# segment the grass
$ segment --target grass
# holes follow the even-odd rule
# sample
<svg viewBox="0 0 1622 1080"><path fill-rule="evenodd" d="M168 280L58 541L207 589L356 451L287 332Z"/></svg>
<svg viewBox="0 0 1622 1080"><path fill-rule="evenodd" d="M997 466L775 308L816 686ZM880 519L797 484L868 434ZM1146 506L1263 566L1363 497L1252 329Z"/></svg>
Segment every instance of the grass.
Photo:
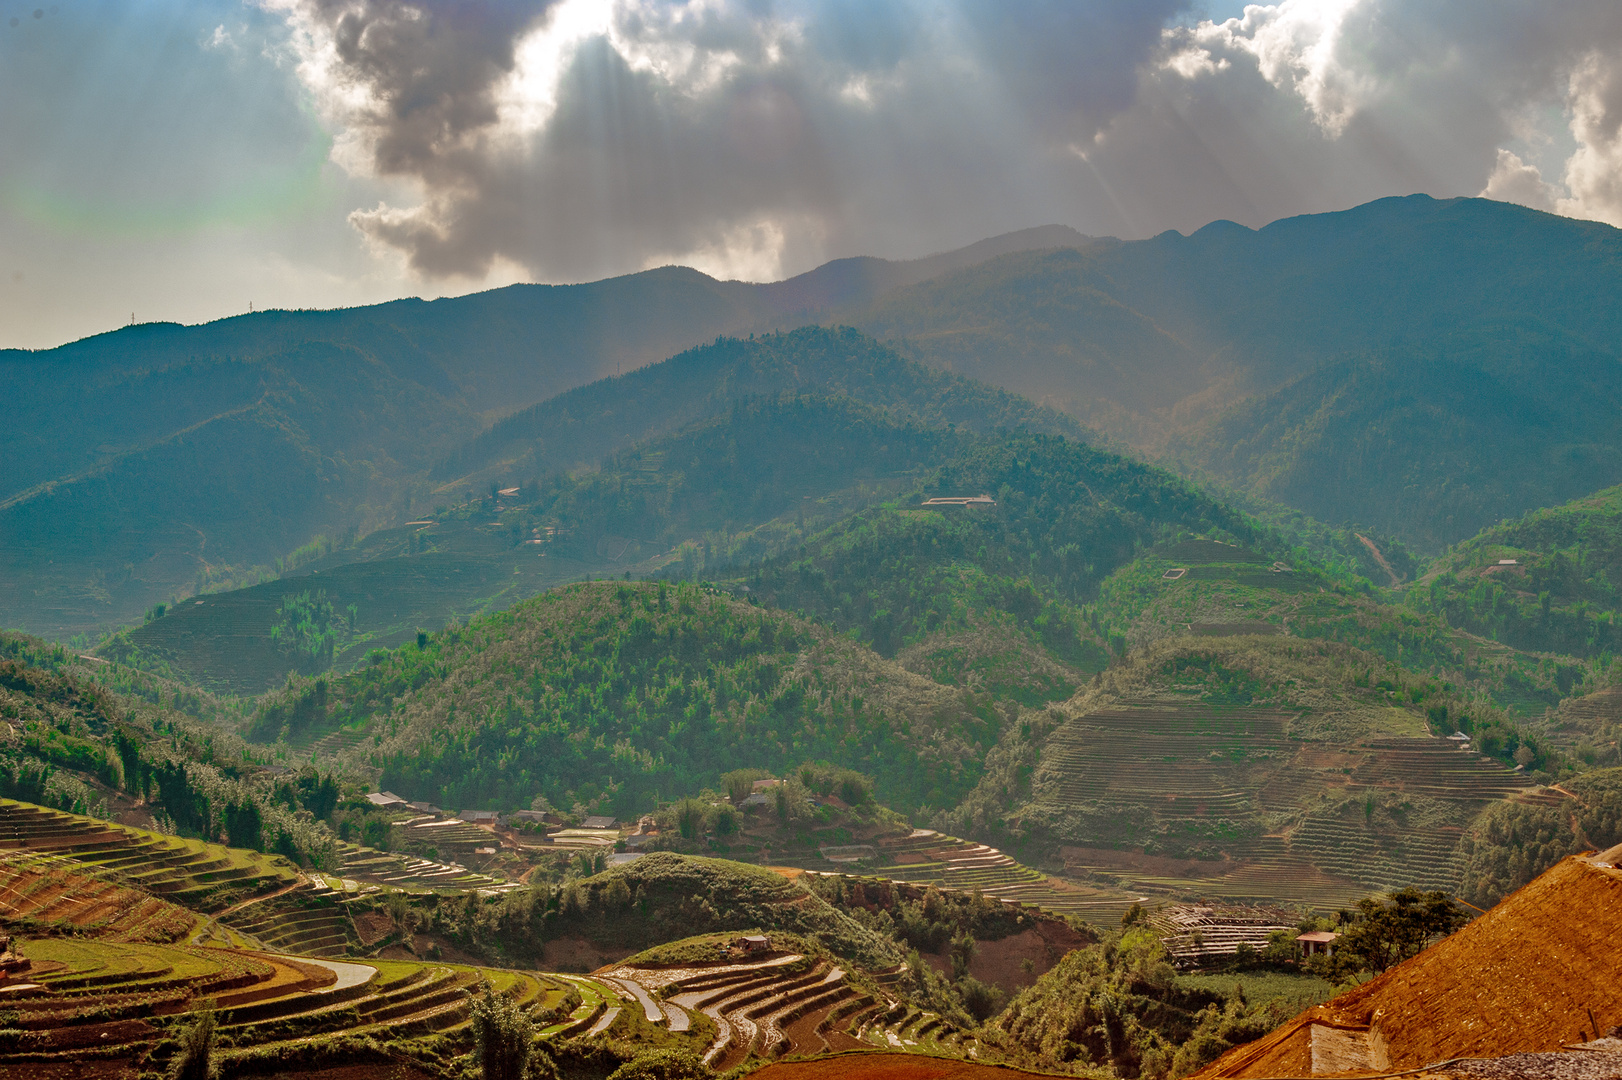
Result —
<svg viewBox="0 0 1622 1080"><path fill-rule="evenodd" d="M1286 1015L1293 1015L1330 999L1336 991L1329 982L1311 975L1277 972L1248 972L1178 975L1177 986L1192 990L1200 990L1227 995L1238 989L1250 1005L1263 1005L1276 1001L1283 1003Z"/></svg>

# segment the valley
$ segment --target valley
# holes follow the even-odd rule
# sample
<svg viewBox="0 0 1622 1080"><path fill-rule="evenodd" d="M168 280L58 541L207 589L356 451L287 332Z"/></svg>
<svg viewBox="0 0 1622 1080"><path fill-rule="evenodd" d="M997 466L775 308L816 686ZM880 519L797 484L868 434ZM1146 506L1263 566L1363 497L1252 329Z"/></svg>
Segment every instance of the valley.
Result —
<svg viewBox="0 0 1622 1080"><path fill-rule="evenodd" d="M694 1080L728 1070L816 1070L824 1054L1162 1080L1192 1075L1405 959L1448 944L1593 853L1622 843L1615 353L1611 308L1616 230L1483 200L1412 197L1248 230L1227 222L1132 243L1036 228L912 263L846 259L773 285L722 282L676 267L581 286L532 286L338 312L271 312L194 327L143 325L44 352L0 354L23 404L0 444L0 728L0 922L16 948L0 957L0 1078L40 1065L123 1079L179 1072L200 1038L235 1075L325 1070L449 1080L505 1030L542 1080ZM1424 916L1404 945L1372 940L1390 920Z"/></svg>

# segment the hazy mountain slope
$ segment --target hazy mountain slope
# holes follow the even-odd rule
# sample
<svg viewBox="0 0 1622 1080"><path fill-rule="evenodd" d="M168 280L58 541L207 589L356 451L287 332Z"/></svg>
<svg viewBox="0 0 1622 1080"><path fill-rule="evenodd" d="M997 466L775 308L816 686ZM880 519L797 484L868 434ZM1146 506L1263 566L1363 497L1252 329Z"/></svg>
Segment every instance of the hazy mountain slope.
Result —
<svg viewBox="0 0 1622 1080"><path fill-rule="evenodd" d="M1377 201L1345 212L1287 219L1255 231L1221 221L1186 237L1173 233L1133 243L1095 242L1080 251L1020 252L898 291L842 316L875 333L904 335L907 355L1018 390L1154 452L1174 442L1183 466L1297 505L1327 520L1386 524L1406 540L1432 547L1467 536L1488 521L1622 479L1598 416L1620 393L1615 359L1622 320L1613 299L1622 283L1622 234L1613 228L1479 199L1436 200L1417 196ZM1364 445L1407 465L1436 455L1440 429L1465 440L1448 454L1447 469L1467 478L1454 486L1410 476L1395 493L1381 468L1330 461L1343 445ZM1517 455L1523 479L1492 477L1506 452ZM1515 394L1551 388L1535 409L1514 411ZM1373 372L1355 362L1372 355L1388 362ZM1485 426L1491 438L1470 439Z"/></svg>
<svg viewBox="0 0 1622 1080"><path fill-rule="evenodd" d="M1361 522L1433 551L1505 517L1594 490L1622 479L1622 368L1616 356L1580 345L1569 337L1506 324L1328 363L1277 390L1251 399L1169 442L1173 454L1235 485L1325 519Z"/></svg>
<svg viewBox="0 0 1622 1080"><path fill-rule="evenodd" d="M930 425L957 424L980 432L1006 426L1079 435L1085 431L1072 418L986 384L947 374L903 358L895 350L849 328L829 329L811 326L786 333L746 339L725 338L622 377L592 383L504 418L438 466L436 475L446 480L471 474L514 480L593 462L634 442L662 435L703 417L724 411L740 400L788 391L844 395Z"/></svg>
<svg viewBox="0 0 1622 1080"><path fill-rule="evenodd" d="M389 514L402 497L401 481L422 470L450 433L471 428L471 418L425 388L396 378L381 362L354 349L314 344L271 357L258 364L253 383L240 382L246 400L164 437L119 453L80 472L35 485L0 503L0 610L10 624L63 634L138 617L147 605L237 568L272 562L319 531L335 531ZM165 388L178 396L188 388L171 382Z"/></svg>
<svg viewBox="0 0 1622 1080"><path fill-rule="evenodd" d="M289 672L317 673L331 664L346 670L374 648L408 643L420 628L437 628L453 617L499 609L551 586L592 574L647 573L692 549L702 563L759 557L793 545L813 529L912 484L919 473L960 452L970 436L898 421L890 413L844 399L783 396L735 405L727 412L607 460L599 470L574 477L555 475L499 500L484 500L438 516L434 524L386 530L274 581L199 598L120 636L99 651L109 658L141 656L215 689L254 694L280 684ZM317 595L343 617L329 651L317 655L271 633L301 594Z"/></svg>
<svg viewBox="0 0 1622 1080"><path fill-rule="evenodd" d="M1101 290L1093 269L1100 252L1119 245L1102 241L1086 252L1066 249L1004 257L918 285L890 292L860 317L863 329L885 339L904 339L906 350L937 366L1016 391L1123 436L1141 434L1141 417L1169 408L1196 390L1188 382L1199 375L1202 359L1151 320Z"/></svg>

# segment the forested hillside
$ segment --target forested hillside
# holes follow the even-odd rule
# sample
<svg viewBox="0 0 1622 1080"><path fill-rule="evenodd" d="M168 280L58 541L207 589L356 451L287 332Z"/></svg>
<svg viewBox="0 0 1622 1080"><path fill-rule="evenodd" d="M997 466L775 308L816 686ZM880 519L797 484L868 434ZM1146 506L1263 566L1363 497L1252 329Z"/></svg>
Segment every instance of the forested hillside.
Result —
<svg viewBox="0 0 1622 1080"><path fill-rule="evenodd" d="M844 396L895 412L898 417L931 426L958 425L977 431L1020 427L1076 435L1084 431L1070 416L1033 405L1030 401L981 382L944 373L903 358L891 348L849 328L804 327L792 332L740 339L721 339L623 377L598 381L506 417L443 462L435 474L446 481L472 474L514 479L594 463L611 452L727 410L736 401L788 392Z"/></svg>
<svg viewBox="0 0 1622 1080"><path fill-rule="evenodd" d="M1586 656L1617 653L1622 642L1618 613L1622 605L1622 489L1609 488L1562 505L1538 510L1487 529L1443 554L1408 594L1408 603L1417 609L1438 612L1455 626L1524 648Z"/></svg>
<svg viewBox="0 0 1622 1080"><path fill-rule="evenodd" d="M1622 480L1613 419L1622 383L1616 367L1617 315L1607 298L1617 287L1622 235L1610 227L1479 199L1437 200L1416 196L1380 200L1348 211L1279 220L1257 231L1218 221L1187 237L1170 232L1146 241L1013 254L893 292L847 318L878 336L898 339L909 356L1018 391L1145 450L1331 521L1382 527L1430 551L1463 539L1492 521Z"/></svg>
<svg viewBox="0 0 1622 1080"><path fill-rule="evenodd" d="M304 681L267 700L248 728L249 737L266 742L350 727L368 734L352 756L381 770L381 783L403 794L456 806L528 807L538 795L555 805L628 813L717 781L723 772L744 767L779 770L819 757L878 775L880 798L905 810L948 805L976 784L1005 716L988 702L919 677L812 622L751 605L691 584L599 582L564 587L469 624L431 635L343 678Z"/></svg>

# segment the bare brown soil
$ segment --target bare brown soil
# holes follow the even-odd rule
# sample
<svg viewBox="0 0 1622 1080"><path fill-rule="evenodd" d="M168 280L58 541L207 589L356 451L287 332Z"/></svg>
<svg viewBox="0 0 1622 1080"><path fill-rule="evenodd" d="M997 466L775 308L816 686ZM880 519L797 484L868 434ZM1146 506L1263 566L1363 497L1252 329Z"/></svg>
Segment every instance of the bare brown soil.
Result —
<svg viewBox="0 0 1622 1080"><path fill-rule="evenodd" d="M1622 1021L1622 951L1615 946L1615 927L1622 924L1622 872L1581 857L1569 857L1458 932L1370 982L1306 1012L1259 1041L1230 1051L1196 1076L1201 1080L1305 1075L1311 1071L1313 1042L1335 1031L1352 1033L1370 1046L1369 1068L1403 1070L1454 1058L1492 1058L1518 1053L1557 1051Z"/></svg>
<svg viewBox="0 0 1622 1080"><path fill-rule="evenodd" d="M368 947L388 936L396 930L394 922L386 913L373 911L360 914L352 920L361 946Z"/></svg>
<svg viewBox="0 0 1622 1080"><path fill-rule="evenodd" d="M134 1080L140 1073L130 1061L110 1060L93 1061L71 1061L53 1062L48 1066L48 1073L41 1071L47 1068L37 1063L11 1064L0 1065L0 1080L41 1080L47 1074L51 1080Z"/></svg>
<svg viewBox="0 0 1622 1080"><path fill-rule="evenodd" d="M633 954L636 950L626 947L600 946L582 937L572 936L548 941L544 947L542 966L545 970L586 973L616 963Z"/></svg>
<svg viewBox="0 0 1622 1080"><path fill-rule="evenodd" d="M967 1061L893 1052L868 1052L844 1054L807 1061L788 1062L770 1065L750 1075L759 1080L1020 1080L1025 1077L1045 1075L1001 1066L980 1064Z"/></svg>
<svg viewBox="0 0 1622 1080"><path fill-rule="evenodd" d="M196 920L190 912L156 897L57 868L43 869L6 866L0 868L0 918L27 916L46 922L57 922L80 929L94 929L96 937L113 941L164 943L176 941L187 933Z"/></svg>
<svg viewBox="0 0 1622 1080"><path fill-rule="evenodd" d="M321 1068L317 1074L303 1068L270 1074L264 1080L302 1080L313 1075L318 1075L325 1080L434 1080L433 1076L408 1063L402 1062L384 1062Z"/></svg>
<svg viewBox="0 0 1622 1080"><path fill-rule="evenodd" d="M1238 864L1229 860L1205 860L1183 859L1145 854L1141 851L1064 846L1060 851L1065 863L1125 870L1160 877L1197 878L1211 876L1219 876Z"/></svg>
<svg viewBox="0 0 1622 1080"><path fill-rule="evenodd" d="M1033 984L1039 976L1054 967L1067 952L1089 944L1088 940L1063 923L1045 918L1031 928L1002 939L978 942L970 964L970 976L998 987L1011 995ZM943 974L951 975L950 954L924 954L928 962ZM1030 969L1026 970L1025 961L1029 961Z"/></svg>

